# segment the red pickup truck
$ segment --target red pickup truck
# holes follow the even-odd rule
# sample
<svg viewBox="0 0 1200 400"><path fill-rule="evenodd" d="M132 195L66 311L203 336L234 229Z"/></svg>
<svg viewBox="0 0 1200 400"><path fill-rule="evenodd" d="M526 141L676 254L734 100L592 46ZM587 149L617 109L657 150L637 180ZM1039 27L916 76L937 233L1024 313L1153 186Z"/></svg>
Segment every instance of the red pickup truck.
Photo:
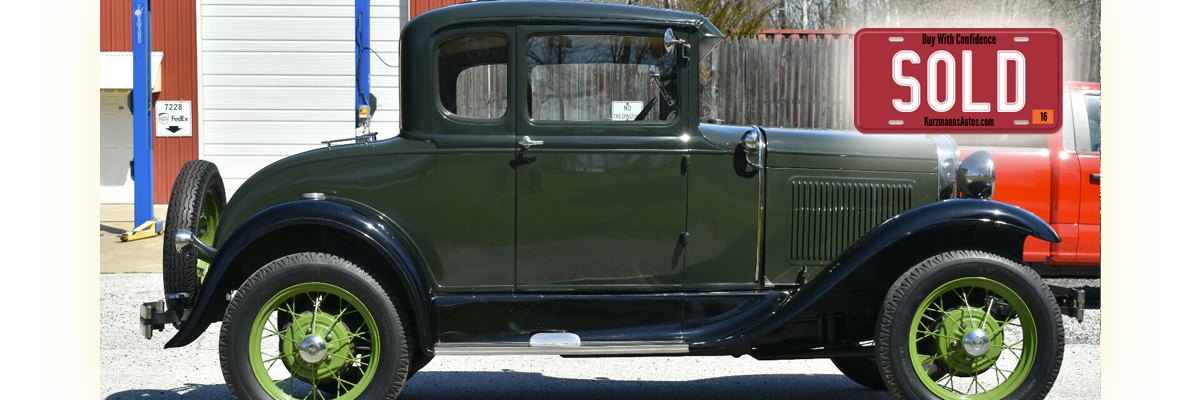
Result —
<svg viewBox="0 0 1200 400"><path fill-rule="evenodd" d="M1101 142L1100 113L1100 83L1066 82L1063 89L1062 129L1054 134L1043 135L1033 134L968 134L952 135L959 145L961 158L979 149L987 149L994 157L998 185L994 196L995 200L1018 206L1033 213L1048 222L1062 237L1062 242L1055 244L1034 240L1026 241L1023 260L1044 276L1081 277L1100 277L1100 193L1100 148Z"/></svg>

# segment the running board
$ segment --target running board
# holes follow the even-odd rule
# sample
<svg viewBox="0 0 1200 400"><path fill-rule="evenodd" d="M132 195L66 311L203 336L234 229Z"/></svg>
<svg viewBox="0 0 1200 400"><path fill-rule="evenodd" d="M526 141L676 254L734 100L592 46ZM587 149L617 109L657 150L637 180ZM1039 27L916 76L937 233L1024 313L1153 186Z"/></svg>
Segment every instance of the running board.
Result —
<svg viewBox="0 0 1200 400"><path fill-rule="evenodd" d="M439 343L434 346L434 356L474 355L610 355L657 355L686 354L689 350L688 345L681 341L628 341L582 342L577 335L566 333L539 333L532 336L529 342L483 343Z"/></svg>

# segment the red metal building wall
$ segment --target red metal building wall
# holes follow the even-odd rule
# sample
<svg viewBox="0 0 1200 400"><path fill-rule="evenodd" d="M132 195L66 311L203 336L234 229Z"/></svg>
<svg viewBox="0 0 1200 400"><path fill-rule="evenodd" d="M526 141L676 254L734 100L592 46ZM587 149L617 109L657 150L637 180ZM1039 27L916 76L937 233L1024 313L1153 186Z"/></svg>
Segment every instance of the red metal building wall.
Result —
<svg viewBox="0 0 1200 400"><path fill-rule="evenodd" d="M420 14L430 10L451 5L469 2L473 0L409 0L409 11L410 13L409 18L410 20Z"/></svg>
<svg viewBox="0 0 1200 400"><path fill-rule="evenodd" d="M170 191L176 177L183 164L198 157L198 128L196 120L198 116L197 86L196 15L195 0L152 0L151 5L153 51L162 51L164 55L161 65L161 92L155 96L154 100L188 100L192 102L192 137L152 138L154 163L154 204L164 204L169 201ZM105 52L132 51L131 25L132 13L130 0L100 0L101 31L100 36L100 49Z"/></svg>

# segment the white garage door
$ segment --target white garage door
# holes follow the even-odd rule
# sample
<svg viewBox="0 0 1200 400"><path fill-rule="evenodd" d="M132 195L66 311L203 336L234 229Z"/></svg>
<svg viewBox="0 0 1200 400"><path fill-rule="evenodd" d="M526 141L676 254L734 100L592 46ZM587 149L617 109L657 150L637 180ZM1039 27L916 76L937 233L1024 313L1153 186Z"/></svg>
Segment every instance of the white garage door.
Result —
<svg viewBox="0 0 1200 400"><path fill-rule="evenodd" d="M201 157L219 165L229 195L257 170L283 157L321 146L320 141L354 136L355 21L354 0L202 0L200 13ZM385 66L378 58L398 67L399 34L408 14L406 0L373 0L371 8L371 46L381 57L371 56L371 90L378 99L379 108L372 122L372 129L382 138L396 136L399 131L399 88L398 69Z"/></svg>
<svg viewBox="0 0 1200 400"><path fill-rule="evenodd" d="M134 203L134 184L130 174L130 162L133 157L133 128L132 115L126 106L129 90L100 90L101 133L100 138L101 143L100 166L100 203Z"/></svg>

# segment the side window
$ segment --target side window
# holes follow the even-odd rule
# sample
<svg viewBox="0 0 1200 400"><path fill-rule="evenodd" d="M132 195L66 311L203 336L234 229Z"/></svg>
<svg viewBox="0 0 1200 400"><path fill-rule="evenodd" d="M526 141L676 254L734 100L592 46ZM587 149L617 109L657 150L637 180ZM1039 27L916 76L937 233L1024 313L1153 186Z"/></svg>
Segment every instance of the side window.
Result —
<svg viewBox="0 0 1200 400"><path fill-rule="evenodd" d="M1090 142L1090 150L1094 152L1100 152L1101 148L1101 103L1099 95L1086 95L1085 98L1087 112Z"/></svg>
<svg viewBox="0 0 1200 400"><path fill-rule="evenodd" d="M531 37L527 42L527 73L529 84L525 89L529 96L528 113L532 121L635 121L640 115L642 121L670 121L676 118L678 107L677 55L665 52L663 37L603 35L553 35Z"/></svg>
<svg viewBox="0 0 1200 400"><path fill-rule="evenodd" d="M496 119L506 114L508 106L508 76L507 72L508 54L508 45L504 37L492 35L459 37L445 42L438 47L437 62L439 97L442 107L451 114L469 119Z"/></svg>

